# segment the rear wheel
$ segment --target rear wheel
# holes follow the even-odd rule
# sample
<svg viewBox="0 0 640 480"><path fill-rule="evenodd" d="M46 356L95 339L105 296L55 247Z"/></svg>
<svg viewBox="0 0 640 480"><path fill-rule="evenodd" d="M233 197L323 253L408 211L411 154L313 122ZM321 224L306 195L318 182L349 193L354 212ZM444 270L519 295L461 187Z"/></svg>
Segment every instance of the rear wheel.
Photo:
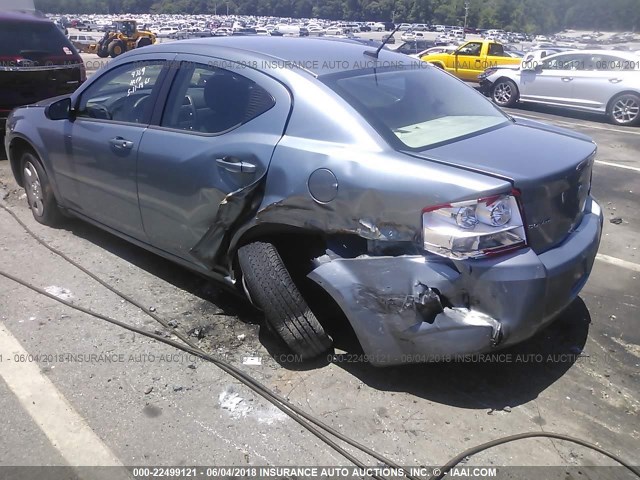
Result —
<svg viewBox="0 0 640 480"><path fill-rule="evenodd" d="M615 124L623 126L632 126L640 123L640 96L633 94L623 94L613 98L609 111L609 116L612 122Z"/></svg>
<svg viewBox="0 0 640 480"><path fill-rule="evenodd" d="M241 248L237 254L243 277L243 281L252 301L263 310L267 322L290 348L305 360L317 357L331 347L332 342L307 304L292 279L281 257L273 244L264 242L254 242Z"/></svg>
<svg viewBox="0 0 640 480"><path fill-rule="evenodd" d="M502 107L511 107L515 105L519 98L519 94L517 86L512 80L506 79L499 79L493 86L491 92L491 98L496 104Z"/></svg>
<svg viewBox="0 0 640 480"><path fill-rule="evenodd" d="M55 226L60 222L61 216L52 188L47 175L41 165L39 160L35 154L31 152L25 152L22 156L21 160L23 185L27 196L28 204L31 210L35 220L42 224L50 226Z"/></svg>

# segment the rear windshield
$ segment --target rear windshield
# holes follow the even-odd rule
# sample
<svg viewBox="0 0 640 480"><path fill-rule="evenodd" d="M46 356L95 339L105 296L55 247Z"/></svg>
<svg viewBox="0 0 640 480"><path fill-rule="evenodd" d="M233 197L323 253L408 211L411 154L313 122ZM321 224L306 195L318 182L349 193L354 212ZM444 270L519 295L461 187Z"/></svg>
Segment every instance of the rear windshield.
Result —
<svg viewBox="0 0 640 480"><path fill-rule="evenodd" d="M484 131L507 123L509 119L474 89L434 67L428 67L397 70L376 71L372 69L354 71L323 77L324 82L349 103L384 137L397 147L420 150Z"/></svg>
<svg viewBox="0 0 640 480"><path fill-rule="evenodd" d="M71 57L74 54L72 46L58 27L52 23L40 22L14 22L0 21L0 58L13 57L24 57L28 58L34 55L39 56Z"/></svg>

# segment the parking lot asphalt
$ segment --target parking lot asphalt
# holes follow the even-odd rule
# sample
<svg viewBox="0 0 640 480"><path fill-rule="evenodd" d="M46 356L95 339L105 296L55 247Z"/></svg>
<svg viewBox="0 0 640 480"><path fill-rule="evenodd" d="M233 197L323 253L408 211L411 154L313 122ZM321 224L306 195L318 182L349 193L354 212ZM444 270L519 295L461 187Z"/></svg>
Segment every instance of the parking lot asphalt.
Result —
<svg viewBox="0 0 640 480"><path fill-rule="evenodd" d="M206 327L197 342L208 351L223 356L316 417L403 465L440 465L461 450L498 437L526 431L548 431L574 435L602 446L637 464L640 441L640 330L637 323L640 300L640 200L640 129L613 127L603 118L537 106L508 109L510 115L531 118L578 130L593 137L600 148L593 176L593 192L606 214L602 244L591 278L578 299L548 328L529 341L505 351L499 361L419 365L378 369L353 359L340 362L290 363L281 345L259 326L260 314L198 276L82 222L70 220L60 229L45 228L33 221L22 192L16 185L5 157L0 161L0 201L11 209L38 235L113 285L197 337L196 328ZM344 459L275 408L212 365L171 348L70 309L0 277L0 410L4 415L0 445L0 466L82 464L82 455L94 450L122 465L350 465ZM37 244L6 212L0 210L0 268L82 305L151 331L163 331L154 321ZM616 465L610 459L577 446L554 440L535 439L502 446L473 457L470 465ZM55 419L68 418L82 441L75 450L65 443L70 426ZM614 478L633 478L618 470ZM376 462L356 452L367 465Z"/></svg>

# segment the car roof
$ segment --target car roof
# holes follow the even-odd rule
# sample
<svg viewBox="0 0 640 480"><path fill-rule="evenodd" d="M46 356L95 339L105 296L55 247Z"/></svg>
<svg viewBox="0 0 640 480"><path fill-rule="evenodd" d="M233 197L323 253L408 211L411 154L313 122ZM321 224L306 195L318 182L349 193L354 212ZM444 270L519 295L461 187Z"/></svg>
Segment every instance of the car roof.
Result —
<svg viewBox="0 0 640 480"><path fill-rule="evenodd" d="M0 11L0 21L23 22L36 23L52 23L51 21L39 12L5 11Z"/></svg>
<svg viewBox="0 0 640 480"><path fill-rule="evenodd" d="M373 66L374 58L363 54L367 51L374 52L377 45L365 45L361 41L344 39L293 37L234 36L183 40L145 47L144 52L149 54L153 51L196 54L214 54L210 47L216 47L215 56L219 55L231 60L238 56L258 58L280 62L290 62L304 66L304 70L318 77L323 75ZM380 66L391 66L409 63L406 56L383 48L379 54Z"/></svg>
<svg viewBox="0 0 640 480"><path fill-rule="evenodd" d="M565 51L553 54L545 58L549 58L557 55L576 54L603 55L609 55L618 57L638 61L638 55L632 51L612 50L613 49L606 50L594 49L584 50L574 49L576 50Z"/></svg>

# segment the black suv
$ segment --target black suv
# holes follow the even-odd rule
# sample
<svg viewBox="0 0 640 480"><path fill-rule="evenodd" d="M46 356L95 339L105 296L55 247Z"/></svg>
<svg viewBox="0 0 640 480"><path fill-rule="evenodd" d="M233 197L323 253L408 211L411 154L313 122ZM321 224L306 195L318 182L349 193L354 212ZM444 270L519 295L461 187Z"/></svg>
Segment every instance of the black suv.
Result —
<svg viewBox="0 0 640 480"><path fill-rule="evenodd" d="M51 21L36 14L12 12L0 12L0 137L3 133L6 119L11 110L18 106L29 104L48 98L73 92L86 78L86 71L82 59L75 48L58 27Z"/></svg>

